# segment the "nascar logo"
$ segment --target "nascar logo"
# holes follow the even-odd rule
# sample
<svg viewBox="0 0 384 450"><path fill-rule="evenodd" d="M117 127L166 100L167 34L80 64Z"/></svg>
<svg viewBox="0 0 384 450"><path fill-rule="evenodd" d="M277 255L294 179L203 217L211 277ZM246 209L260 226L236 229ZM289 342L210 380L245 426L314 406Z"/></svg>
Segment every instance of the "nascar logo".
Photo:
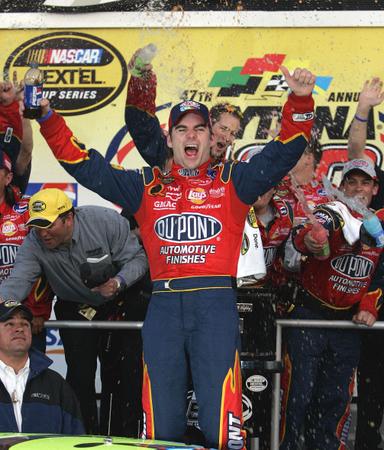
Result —
<svg viewBox="0 0 384 450"><path fill-rule="evenodd" d="M92 64L98 64L101 62L103 54L103 49L99 48L93 49L85 48L80 49L48 49L44 50L43 56L43 60L45 64L85 64L83 65Z"/></svg>
<svg viewBox="0 0 384 450"><path fill-rule="evenodd" d="M345 275L351 278L365 278L369 276L373 269L373 262L366 258L359 256L351 254L347 254L334 259L331 261L331 265L334 270L343 275Z"/></svg>
<svg viewBox="0 0 384 450"><path fill-rule="evenodd" d="M54 108L64 115L75 115L87 113L101 108L114 100L126 85L127 75L126 63L123 57L114 46L100 38L89 34L70 31L63 31L44 34L30 39L11 51L3 69L4 73L15 73L17 79L22 79L31 62L36 62L44 73L44 87L43 92L34 92L37 98L43 97L49 99Z"/></svg>
<svg viewBox="0 0 384 450"><path fill-rule="evenodd" d="M46 209L46 205L45 202L38 200L34 202L33 201L32 207L33 208L31 208L33 212L41 212L45 210Z"/></svg>
<svg viewBox="0 0 384 450"><path fill-rule="evenodd" d="M177 215L168 215L159 219L155 222L154 229L156 234L160 239L171 242L178 242L203 241L214 238L216 236L222 231L222 224L215 218L210 216L190 213L185 214Z"/></svg>

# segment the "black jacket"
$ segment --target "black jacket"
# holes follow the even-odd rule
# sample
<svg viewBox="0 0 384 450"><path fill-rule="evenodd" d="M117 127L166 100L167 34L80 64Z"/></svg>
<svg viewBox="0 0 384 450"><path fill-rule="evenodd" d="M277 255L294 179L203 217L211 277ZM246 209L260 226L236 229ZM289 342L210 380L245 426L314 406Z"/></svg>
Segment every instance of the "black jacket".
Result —
<svg viewBox="0 0 384 450"><path fill-rule="evenodd" d="M77 399L67 382L56 372L48 368L53 363L46 355L35 350L31 349L29 353L30 361L30 371L23 398L22 411L22 433L58 433L74 435L85 433L81 418L80 410ZM0 380L0 432L18 432L17 425L10 396L2 382Z"/></svg>

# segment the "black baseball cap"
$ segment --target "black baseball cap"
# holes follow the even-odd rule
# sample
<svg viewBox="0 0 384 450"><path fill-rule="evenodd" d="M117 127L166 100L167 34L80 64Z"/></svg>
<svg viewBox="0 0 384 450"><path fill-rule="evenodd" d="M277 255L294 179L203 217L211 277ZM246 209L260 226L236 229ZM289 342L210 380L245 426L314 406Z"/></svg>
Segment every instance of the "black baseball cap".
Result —
<svg viewBox="0 0 384 450"><path fill-rule="evenodd" d="M184 115L192 112L200 115L203 119L205 124L210 126L210 116L208 108L204 104L190 100L187 100L175 105L171 110L169 118L168 127L170 131L174 126L178 124Z"/></svg>
<svg viewBox="0 0 384 450"><path fill-rule="evenodd" d="M17 311L24 313L26 319L30 322L32 322L33 316L32 312L22 303L18 301L14 300L8 300L0 304L0 322L4 322L11 318Z"/></svg>

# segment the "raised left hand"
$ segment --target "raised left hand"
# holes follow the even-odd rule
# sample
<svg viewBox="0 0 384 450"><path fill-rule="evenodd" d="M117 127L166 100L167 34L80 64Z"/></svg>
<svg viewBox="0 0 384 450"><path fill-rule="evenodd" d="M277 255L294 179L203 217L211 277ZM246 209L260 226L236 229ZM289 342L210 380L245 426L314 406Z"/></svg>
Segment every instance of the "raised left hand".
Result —
<svg viewBox="0 0 384 450"><path fill-rule="evenodd" d="M312 72L306 69L296 68L291 75L288 69L284 66L280 66L280 69L283 74L288 85L292 92L299 96L307 96L311 94L315 85L316 77Z"/></svg>

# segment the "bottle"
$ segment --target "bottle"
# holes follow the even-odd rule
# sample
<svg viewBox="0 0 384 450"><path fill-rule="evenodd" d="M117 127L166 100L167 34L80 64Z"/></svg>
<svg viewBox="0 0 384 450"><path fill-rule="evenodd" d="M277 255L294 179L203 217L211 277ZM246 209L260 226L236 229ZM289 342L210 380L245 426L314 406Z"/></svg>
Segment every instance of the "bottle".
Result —
<svg viewBox="0 0 384 450"><path fill-rule="evenodd" d="M157 52L157 46L151 43L140 49L136 56L133 68L131 70L132 75L140 78L142 75L142 68L146 65L150 63L156 54Z"/></svg>
<svg viewBox="0 0 384 450"><path fill-rule="evenodd" d="M378 217L370 210L363 218L363 225L365 229L371 237L375 238L377 247L384 247L384 231L382 227L381 223Z"/></svg>
<svg viewBox="0 0 384 450"><path fill-rule="evenodd" d="M23 115L25 118L34 119L41 117L41 110L40 103L42 99L43 93L43 73L38 67L38 63L31 63L31 66L26 73L24 77L24 107L25 107Z"/></svg>
<svg viewBox="0 0 384 450"><path fill-rule="evenodd" d="M310 234L319 244L323 244L323 247L320 252L315 254L314 257L320 260L324 260L328 258L330 254L330 251L328 239L328 233L326 229L317 221L315 221L312 228L310 232Z"/></svg>

